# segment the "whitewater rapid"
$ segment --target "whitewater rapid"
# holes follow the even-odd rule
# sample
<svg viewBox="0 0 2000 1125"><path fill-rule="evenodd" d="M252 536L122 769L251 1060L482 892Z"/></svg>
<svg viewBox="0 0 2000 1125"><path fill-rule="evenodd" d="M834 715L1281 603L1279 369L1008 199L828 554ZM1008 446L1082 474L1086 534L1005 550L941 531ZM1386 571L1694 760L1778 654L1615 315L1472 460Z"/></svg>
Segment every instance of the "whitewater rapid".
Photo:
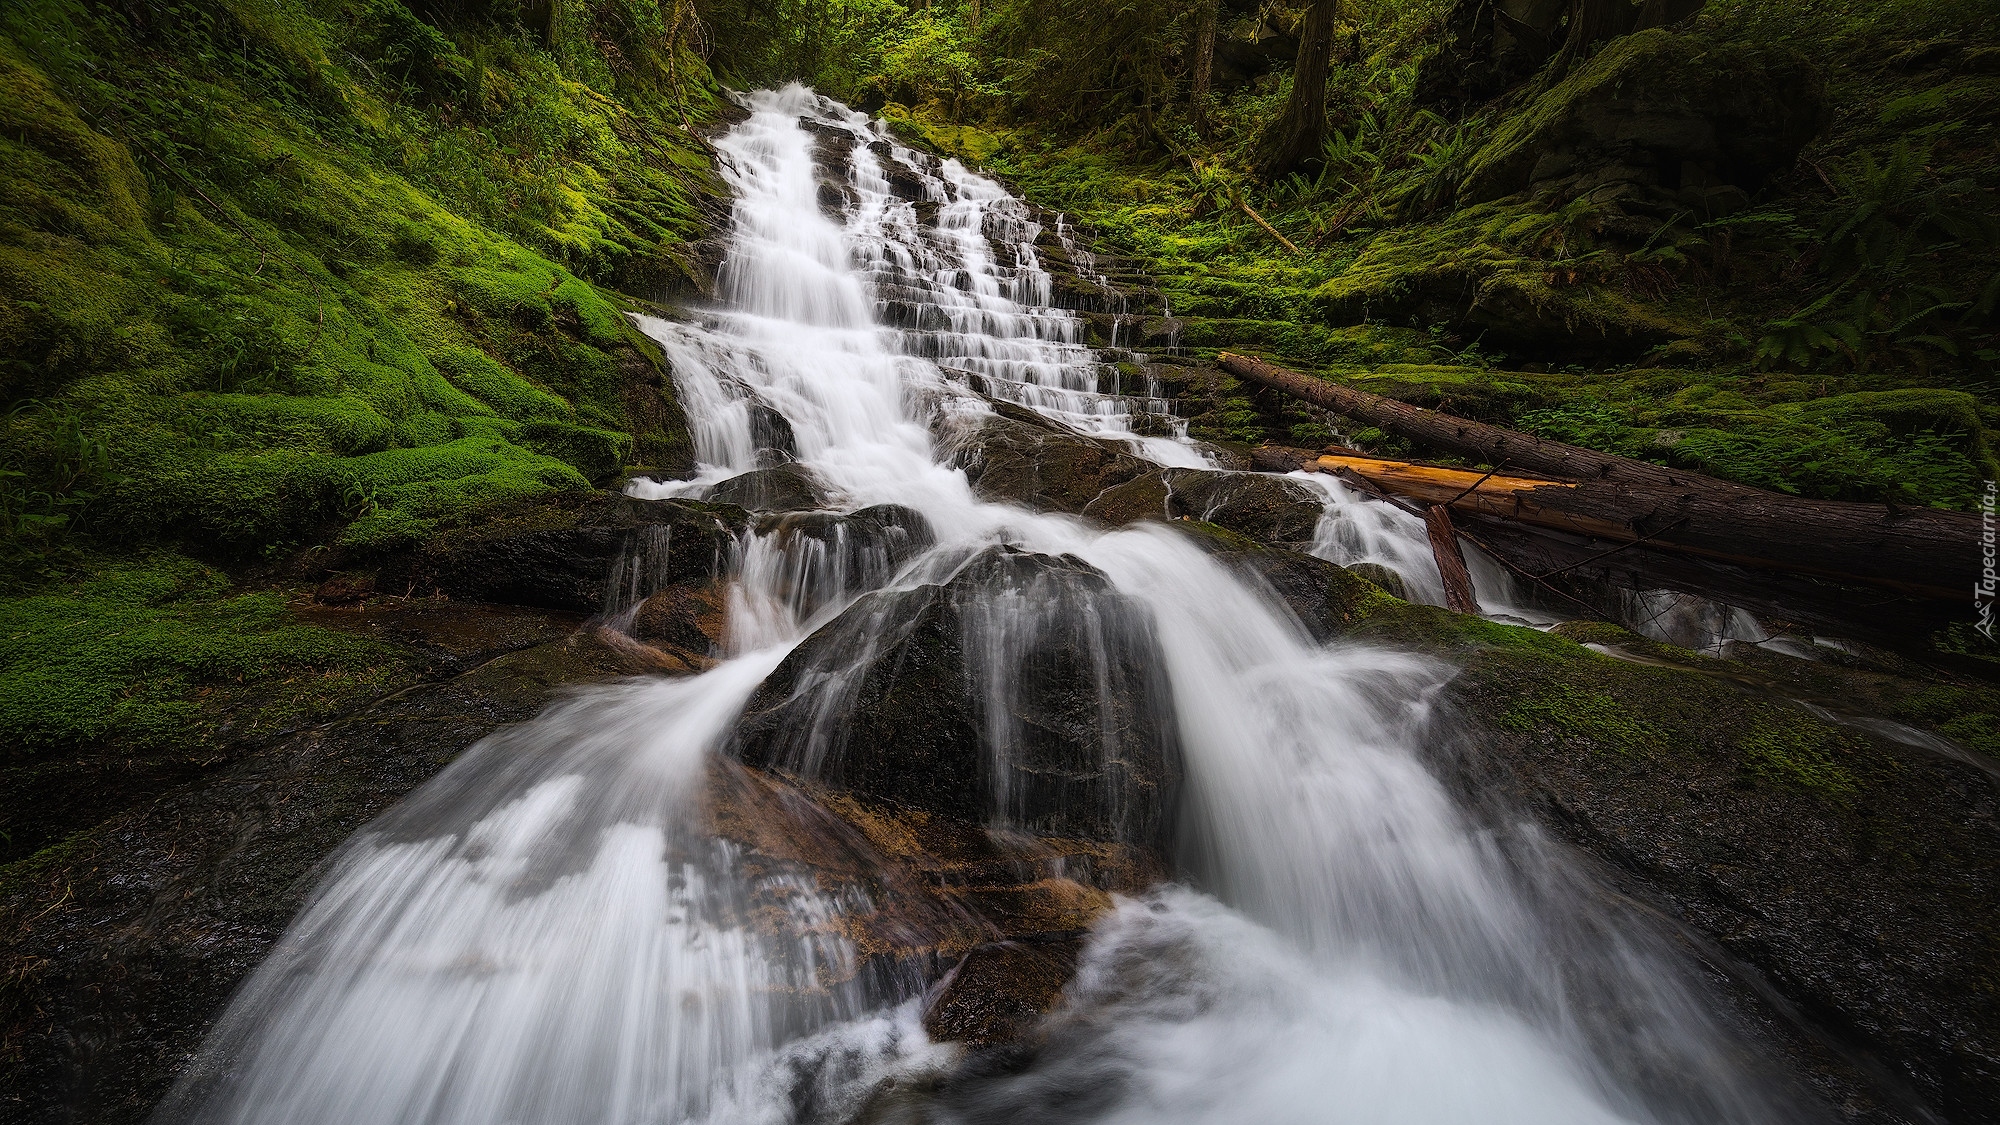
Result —
<svg viewBox="0 0 2000 1125"><path fill-rule="evenodd" d="M271 956L239 994L159 1119L273 1125L557 1125L845 1120L888 1082L942 1088L911 1121L1464 1123L1766 1122L1788 1113L1746 1069L1689 974L1529 831L1498 832L1460 807L1430 766L1451 729L1434 702L1452 670L1430 658L1357 645L1318 646L1277 600L1164 524L1103 527L978 499L946 451L1006 400L1170 466L1214 467L1197 443L1132 425L1167 404L1107 391L1107 359L1084 344L1080 319L1053 304L1030 209L957 162L920 159L867 118L794 86L747 97L748 118L716 143L737 202L716 306L684 321L639 319L668 357L702 467L690 480L634 483L637 497L694 496L771 462L773 416L783 420L794 456L845 512L890 503L921 512L937 543L896 572L813 580L781 540L749 533L739 549L724 662L698 677L635 681L586 693L478 746L347 845ZM790 944L759 935L744 914L753 889L730 845L702 834L702 777L747 699L789 650L868 588L944 581L967 556L994 544L1087 561L1152 619L1187 769L1173 884L1120 904L1098 926L1041 1049L1017 1068L960 1074L961 1052L924 1037L917 994L879 995L854 982L854 948L829 924ZM1317 552L1397 568L1420 598L1436 583L1419 528L1320 479L1327 510ZM811 924L855 907L800 886L784 899ZM839 176L840 207L821 206L828 166Z"/></svg>

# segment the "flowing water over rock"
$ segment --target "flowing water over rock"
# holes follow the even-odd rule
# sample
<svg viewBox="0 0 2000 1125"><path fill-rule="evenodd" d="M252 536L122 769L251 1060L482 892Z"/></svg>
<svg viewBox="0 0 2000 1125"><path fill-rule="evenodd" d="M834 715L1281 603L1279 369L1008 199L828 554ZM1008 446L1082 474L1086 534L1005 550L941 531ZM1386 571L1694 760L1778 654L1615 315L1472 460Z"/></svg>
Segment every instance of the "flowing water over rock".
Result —
<svg viewBox="0 0 2000 1125"><path fill-rule="evenodd" d="M987 179L905 149L867 119L795 87L749 98L750 117L718 143L739 202L719 305L690 323L643 321L670 358L703 466L693 480L635 484L639 498L720 497L757 509L735 550L732 582L680 617L654 606L657 543L620 558L605 612L635 633L719 615L707 673L588 692L477 748L348 846L161 1113L171 1121L576 1125L692 1121L910 1121L1769 1122L1795 1113L1746 1064L1683 968L1552 849L1482 830L1426 766L1451 731L1430 701L1452 671L1427 658L1349 645L1321 647L1277 599L1165 523L1101 524L979 499L955 459L1005 403L1113 442L1154 465L1210 470L1215 460L1153 418L1165 404L1118 394L1115 371L1052 300L1033 211ZM1082 841L1069 856L1151 848L1177 879L1100 915L1063 1001L1028 1044L985 1055L931 1040L920 1018L937 966L870 960L856 920L876 907L864 895L747 862L741 845L714 833L711 784L726 753L837 802L845 792L966 825L1015 850L1041 836ZM1327 516L1313 545L1326 558L1387 564L1425 593L1420 531L1321 481ZM1043 883L1082 877L1053 859Z"/></svg>

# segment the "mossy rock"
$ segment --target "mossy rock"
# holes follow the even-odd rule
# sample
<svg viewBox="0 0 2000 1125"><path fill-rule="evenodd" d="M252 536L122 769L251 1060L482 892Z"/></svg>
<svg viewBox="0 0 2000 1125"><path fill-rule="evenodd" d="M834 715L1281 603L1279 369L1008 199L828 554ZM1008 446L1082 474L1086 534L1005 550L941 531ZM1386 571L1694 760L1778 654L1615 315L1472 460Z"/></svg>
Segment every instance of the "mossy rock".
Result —
<svg viewBox="0 0 2000 1125"><path fill-rule="evenodd" d="M1726 44L1657 28L1617 38L1563 81L1502 123L1491 140L1471 160L1459 195L1474 204L1525 192L1565 201L1587 196L1608 198L1622 192L1670 199L1702 209L1739 207L1774 176L1790 169L1802 148L1829 123L1828 103L1820 75L1801 53L1786 46Z"/></svg>

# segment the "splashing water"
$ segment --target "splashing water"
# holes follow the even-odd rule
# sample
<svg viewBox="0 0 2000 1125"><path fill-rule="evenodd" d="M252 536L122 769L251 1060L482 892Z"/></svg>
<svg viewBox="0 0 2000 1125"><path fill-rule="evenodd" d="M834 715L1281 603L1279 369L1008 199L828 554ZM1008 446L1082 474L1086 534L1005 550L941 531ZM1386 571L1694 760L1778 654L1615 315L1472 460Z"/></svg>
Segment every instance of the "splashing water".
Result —
<svg viewBox="0 0 2000 1125"><path fill-rule="evenodd" d="M749 925L747 905L762 889L699 816L703 771L756 687L805 636L868 590L942 582L995 544L1089 563L1148 628L1083 630L1100 650L1130 635L1163 670L1187 775L1175 859L1189 883L1123 902L1099 925L1045 1043L1021 1069L951 1081L922 1111L939 1121L1752 1122L1787 1116L1736 1058L1683 974L1582 893L1556 850L1481 828L1428 769L1427 747L1450 736L1432 701L1452 671L1427 658L1354 646L1316 647L1290 613L1174 530L1154 523L1115 530L980 500L934 449L990 415L986 397L1019 403L1165 465L1211 465L1185 437L1140 436L1132 421L1166 405L1120 395L1073 314L1053 306L1030 209L961 165L912 154L869 120L798 87L749 96L750 117L718 142L737 203L718 307L689 323L639 318L670 359L702 467L691 480L634 484L638 497L700 496L725 479L793 457L845 512L891 504L919 512L935 536L900 554L867 553L794 517L761 522L739 550L726 661L704 675L593 690L477 747L350 843L271 956L237 998L160 1117L211 1122L467 1125L846 1120L883 1084L948 1072L956 1053L925 1040L909 995L869 995L851 970L856 951L828 920L856 907L803 886L782 888L803 936L780 941ZM1435 580L1420 526L1314 477L1329 513L1316 554L1389 564L1424 598ZM1024 645L1071 618L1109 614L1112 594L1023 605L1013 587L976 606L992 693L1008 692ZM1000 828L1026 815L1004 787L991 814ZM613 579L642 594L643 558ZM838 187L841 206L822 209L822 181ZM1014 736L989 723L995 753Z"/></svg>

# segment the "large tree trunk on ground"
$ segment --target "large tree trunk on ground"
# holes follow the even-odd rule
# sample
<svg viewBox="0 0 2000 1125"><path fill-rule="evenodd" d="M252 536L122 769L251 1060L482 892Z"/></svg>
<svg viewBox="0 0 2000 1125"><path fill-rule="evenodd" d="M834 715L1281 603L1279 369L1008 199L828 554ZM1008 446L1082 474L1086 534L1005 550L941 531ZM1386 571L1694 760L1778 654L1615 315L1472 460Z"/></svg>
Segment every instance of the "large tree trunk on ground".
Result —
<svg viewBox="0 0 2000 1125"><path fill-rule="evenodd" d="M1320 156L1325 143L1327 79L1332 50L1333 26L1342 0L1314 0L1302 28L1290 94L1278 121L1269 128L1260 144L1259 167L1269 175L1284 174Z"/></svg>
<svg viewBox="0 0 2000 1125"><path fill-rule="evenodd" d="M1217 33L1219 0L1202 0L1195 37L1195 55L1192 70L1192 86L1190 96L1190 113L1197 132L1204 140L1212 137L1213 128L1207 113L1207 101L1211 86Z"/></svg>
<svg viewBox="0 0 2000 1125"><path fill-rule="evenodd" d="M1223 353L1219 364L1230 374L1277 390L1436 450L1478 460L1512 473L1546 474L1558 480L1539 482L1497 477L1459 499L1452 507L1620 543L1639 543L1749 567L1856 583L1939 599L1964 599L1970 615L1972 587L1979 573L1981 522L1970 513L1803 499L1726 482L1694 473L1540 439L1503 428L1454 417L1341 386L1247 357ZM1385 471L1383 481L1403 481L1400 488L1431 503L1452 499L1454 486L1434 477L1428 484ZM1481 476L1466 472L1458 489Z"/></svg>

